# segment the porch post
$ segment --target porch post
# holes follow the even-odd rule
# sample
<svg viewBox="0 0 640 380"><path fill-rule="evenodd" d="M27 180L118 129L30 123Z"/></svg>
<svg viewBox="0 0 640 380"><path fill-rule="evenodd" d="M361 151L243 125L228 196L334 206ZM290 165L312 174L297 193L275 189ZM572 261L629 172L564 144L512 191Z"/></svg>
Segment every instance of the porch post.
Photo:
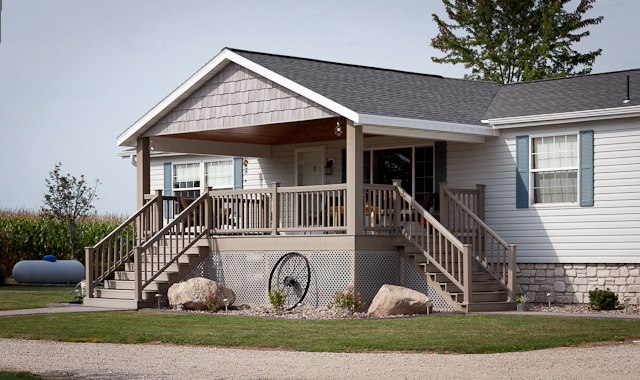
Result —
<svg viewBox="0 0 640 380"><path fill-rule="evenodd" d="M150 193L150 141L148 137L141 137L137 139L136 152L136 159L137 197L137 209L140 209L144 204L144 195Z"/></svg>
<svg viewBox="0 0 640 380"><path fill-rule="evenodd" d="M361 125L356 125L348 119L346 131L346 164L347 199L345 210L346 211L347 235L359 235L363 234L363 190L363 130Z"/></svg>
<svg viewBox="0 0 640 380"><path fill-rule="evenodd" d="M440 191L439 195L440 199L440 223L446 228L448 228L448 202L446 194L447 182L440 182Z"/></svg>

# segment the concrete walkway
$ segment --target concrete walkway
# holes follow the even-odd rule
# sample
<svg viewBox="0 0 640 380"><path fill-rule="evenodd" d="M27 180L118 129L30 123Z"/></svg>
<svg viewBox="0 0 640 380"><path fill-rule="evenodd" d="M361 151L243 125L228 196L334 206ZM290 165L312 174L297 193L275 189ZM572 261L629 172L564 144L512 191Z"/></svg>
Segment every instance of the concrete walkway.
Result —
<svg viewBox="0 0 640 380"><path fill-rule="evenodd" d="M86 312L121 311L128 309L119 309L109 308L95 307L79 305L70 305L68 306L58 306L42 308L25 309L13 310L6 310L0 311L0 317L9 316L29 315L40 314L52 314L69 313Z"/></svg>

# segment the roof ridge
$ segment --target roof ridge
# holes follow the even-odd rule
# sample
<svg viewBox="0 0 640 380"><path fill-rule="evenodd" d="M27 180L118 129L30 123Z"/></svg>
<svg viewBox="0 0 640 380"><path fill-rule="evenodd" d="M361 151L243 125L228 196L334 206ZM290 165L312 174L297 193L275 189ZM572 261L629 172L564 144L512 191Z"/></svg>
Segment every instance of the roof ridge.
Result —
<svg viewBox="0 0 640 380"><path fill-rule="evenodd" d="M229 50L233 52L256 54L285 58L295 59L315 62L360 68L407 74L425 76L444 79L457 80L479 83L499 84L496 82L463 78L453 78L435 74L422 73L413 71L402 70L370 66L340 62L323 60L319 59L271 53L254 51L229 47L226 47L221 50Z"/></svg>
<svg viewBox="0 0 640 380"><path fill-rule="evenodd" d="M625 72L629 72L640 71L640 68L634 68L630 69L626 69L613 71L604 72L584 74L569 76L550 78L546 78L534 80L517 82L509 83L501 85L501 87L504 86L523 85L531 83L544 82L575 79L578 78L590 77L604 75L616 74Z"/></svg>

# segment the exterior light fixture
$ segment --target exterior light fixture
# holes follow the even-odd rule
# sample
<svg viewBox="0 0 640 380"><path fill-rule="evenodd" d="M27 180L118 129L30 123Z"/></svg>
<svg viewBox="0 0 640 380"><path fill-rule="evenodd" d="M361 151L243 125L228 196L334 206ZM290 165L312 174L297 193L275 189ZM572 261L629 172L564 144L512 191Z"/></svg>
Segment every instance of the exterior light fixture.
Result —
<svg viewBox="0 0 640 380"><path fill-rule="evenodd" d="M334 128L334 132L336 136L340 137L342 135L343 131L339 121L338 122L337 120L336 125Z"/></svg>
<svg viewBox="0 0 640 380"><path fill-rule="evenodd" d="M225 306L225 314L229 313L228 312L229 301L226 297L225 299L224 297L223 302Z"/></svg>

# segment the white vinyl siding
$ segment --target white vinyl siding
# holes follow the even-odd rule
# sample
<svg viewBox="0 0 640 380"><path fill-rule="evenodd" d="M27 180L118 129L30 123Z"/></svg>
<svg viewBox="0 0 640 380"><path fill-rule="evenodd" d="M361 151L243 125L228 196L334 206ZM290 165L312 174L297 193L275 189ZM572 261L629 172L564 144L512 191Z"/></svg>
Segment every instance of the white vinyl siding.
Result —
<svg viewBox="0 0 640 380"><path fill-rule="evenodd" d="M591 123L586 126L577 125L556 127L520 128L516 130L502 130L500 137L490 138L483 144L448 143L447 156L447 175L450 186L471 188L477 184L486 184L485 220L507 242L518 245L518 261L525 263L640 263L640 121L614 121ZM528 135L535 136L561 134L568 129L574 131L585 129L594 129L594 207L563 204L534 205L527 209L515 209L515 135Z"/></svg>

